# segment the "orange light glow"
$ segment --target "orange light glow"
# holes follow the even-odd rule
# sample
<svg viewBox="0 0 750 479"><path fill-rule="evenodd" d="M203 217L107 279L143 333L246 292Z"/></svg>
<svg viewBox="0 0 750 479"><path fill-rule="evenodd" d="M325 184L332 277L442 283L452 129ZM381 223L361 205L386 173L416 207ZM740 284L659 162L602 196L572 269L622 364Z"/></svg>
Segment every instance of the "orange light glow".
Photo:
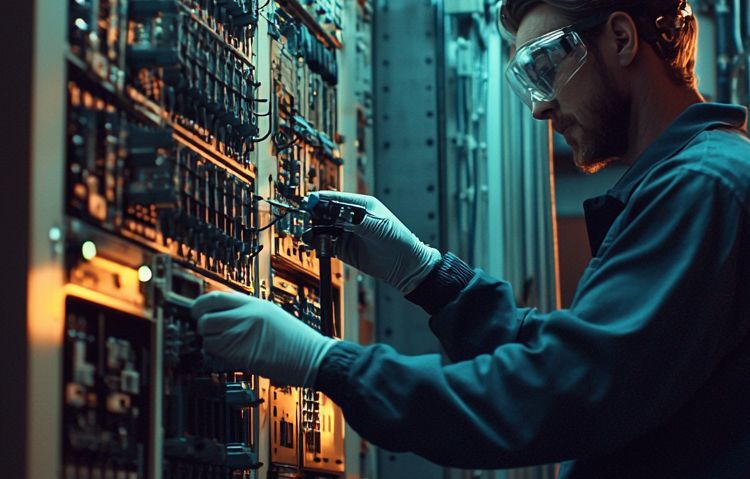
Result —
<svg viewBox="0 0 750 479"><path fill-rule="evenodd" d="M27 330L31 344L46 345L59 345L62 341L64 317L64 293L61 287L63 283L63 275L62 268L55 262L31 268L29 278L28 314Z"/></svg>
<svg viewBox="0 0 750 479"><path fill-rule="evenodd" d="M99 304L106 307L137 316L144 316L143 308L139 308L130 303L103 294L75 284L67 284L64 288L64 296L72 296Z"/></svg>

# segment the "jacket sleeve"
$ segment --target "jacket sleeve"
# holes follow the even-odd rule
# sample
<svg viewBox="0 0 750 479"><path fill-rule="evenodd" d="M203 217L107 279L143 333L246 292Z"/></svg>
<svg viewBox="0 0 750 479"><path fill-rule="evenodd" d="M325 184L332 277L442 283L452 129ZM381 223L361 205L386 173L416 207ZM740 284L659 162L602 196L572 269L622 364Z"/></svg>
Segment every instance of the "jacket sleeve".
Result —
<svg viewBox="0 0 750 479"><path fill-rule="evenodd" d="M531 308L517 308L510 284L492 277L478 270L466 288L450 303L430 318L430 328L440 342L449 358L454 362L472 359L481 354L491 353L500 345L519 341L529 327Z"/></svg>
<svg viewBox="0 0 750 479"><path fill-rule="evenodd" d="M662 173L635 193L603 246L601 257L594 258L585 273L571 309L544 314L534 311L524 312L518 341L491 348L478 339L476 350L487 350L470 359L444 365L439 355L403 356L384 344L364 347L349 343L338 344L326 355L317 378L317 387L341 406L350 425L372 443L393 451L412 451L445 466L469 468L500 468L547 463L611 451L653 429L675 412L705 382L719 361L735 347L748 330L748 318L730 316L736 285L739 243L746 225L744 209L719 178L681 168ZM481 273L478 278L438 315L453 315L455 320L471 321L474 309L491 307L472 301L461 304L478 287L490 291L480 296L505 320L519 318L507 288Z"/></svg>
<svg viewBox="0 0 750 479"><path fill-rule="evenodd" d="M491 352L499 345L517 341L525 318L530 310L516 308L513 292L509 283L490 277L479 270L472 270L467 264L451 253L447 253L418 288L405 298L420 306L431 315L430 328L441 343L448 357L453 361L470 359L480 354Z"/></svg>

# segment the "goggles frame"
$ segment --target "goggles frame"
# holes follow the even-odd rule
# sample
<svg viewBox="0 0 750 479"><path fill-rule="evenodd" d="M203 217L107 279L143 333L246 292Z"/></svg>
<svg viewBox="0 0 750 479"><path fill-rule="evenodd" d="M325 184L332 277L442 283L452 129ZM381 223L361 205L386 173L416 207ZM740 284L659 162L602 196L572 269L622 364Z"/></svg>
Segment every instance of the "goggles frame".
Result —
<svg viewBox="0 0 750 479"><path fill-rule="evenodd" d="M548 33L526 43L520 47L506 69L506 77L513 89L530 108L534 101L553 101L559 92L575 75L585 63L588 55L586 46L580 35L591 30L605 22L613 12L620 11L616 8L602 11L580 21ZM678 31L684 28L689 18L693 17L693 11L687 0L681 0L677 6L677 12L658 15L651 25L638 24L647 27L642 31L639 26L639 33L660 52L663 46L661 42L671 42ZM550 45L555 41L559 42L556 48L566 50L568 55L557 59L554 71L548 70L541 75L528 68L530 64L527 57L525 68L520 67L519 54L526 54L533 59L541 57L527 51L535 46L542 50L545 40ZM497 25L502 37L515 44L515 36L518 26L511 22L507 10L508 0L500 0ZM561 66L572 53L577 53L576 64L572 66L567 65L564 78L556 78ZM635 2L623 11L631 15L637 21L630 10L649 2L644 0ZM535 85L534 78L543 80L546 84ZM548 65L552 63L548 56ZM549 77L549 73L554 73L553 77Z"/></svg>
<svg viewBox="0 0 750 479"><path fill-rule="evenodd" d="M533 102L546 102L553 101L562 89L584 65L588 57L588 50L580 34L590 31L604 23L610 16L612 12L606 12L588 18L570 25L554 30L527 42L518 48L515 55L506 68L506 78L514 91L531 109Z"/></svg>

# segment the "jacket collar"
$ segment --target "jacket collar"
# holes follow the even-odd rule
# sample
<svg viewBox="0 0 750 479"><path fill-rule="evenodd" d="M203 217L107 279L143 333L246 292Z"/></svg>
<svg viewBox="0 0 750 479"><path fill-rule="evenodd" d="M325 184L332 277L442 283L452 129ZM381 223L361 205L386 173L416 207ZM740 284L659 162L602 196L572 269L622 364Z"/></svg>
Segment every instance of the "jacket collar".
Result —
<svg viewBox="0 0 750 479"><path fill-rule="evenodd" d="M693 139L703 131L720 128L738 129L747 132L747 109L741 106L715 103L699 103L690 106L647 148L611 190L607 193L625 204L629 200L631 194L651 169L655 165L661 161L670 158L686 147Z"/></svg>
<svg viewBox="0 0 750 479"><path fill-rule="evenodd" d="M735 129L747 133L747 109L741 106L715 103L699 103L690 106L645 150L612 189L602 196L586 200L584 206L590 245L593 257L597 254L600 246L611 226L622 211L636 188L656 164L675 155L684 148L700 133L707 130L721 128Z"/></svg>

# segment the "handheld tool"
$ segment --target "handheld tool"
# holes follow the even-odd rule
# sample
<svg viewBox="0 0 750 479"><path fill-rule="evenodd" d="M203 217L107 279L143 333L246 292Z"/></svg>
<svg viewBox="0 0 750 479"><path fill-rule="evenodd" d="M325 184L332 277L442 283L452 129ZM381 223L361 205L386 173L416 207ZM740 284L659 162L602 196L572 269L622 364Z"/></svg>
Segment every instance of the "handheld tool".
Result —
<svg viewBox="0 0 750 479"><path fill-rule="evenodd" d="M331 263L334 242L344 233L344 225L360 225L368 214L366 208L358 205L322 198L316 194L311 194L305 198L301 207L310 214L312 226L305 234L312 234L314 241L314 246L320 265L320 297L322 328L322 333L329 337L334 335L333 295Z"/></svg>

